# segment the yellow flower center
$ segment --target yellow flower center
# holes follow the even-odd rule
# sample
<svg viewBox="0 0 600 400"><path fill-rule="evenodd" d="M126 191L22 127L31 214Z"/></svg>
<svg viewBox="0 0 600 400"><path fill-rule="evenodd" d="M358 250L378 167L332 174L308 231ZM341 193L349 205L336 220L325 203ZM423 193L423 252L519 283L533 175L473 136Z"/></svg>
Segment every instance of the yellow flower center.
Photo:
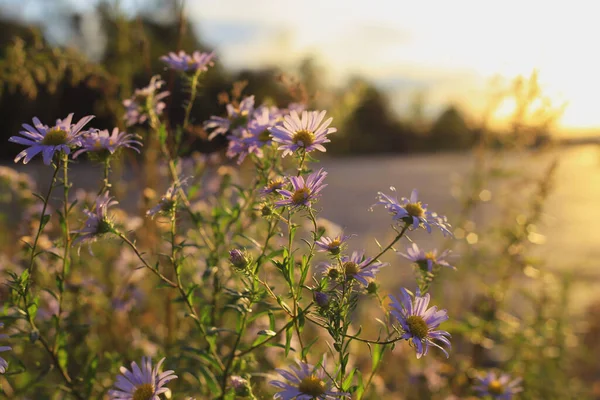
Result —
<svg viewBox="0 0 600 400"><path fill-rule="evenodd" d="M411 334L419 339L423 339L427 336L429 329L427 324L421 316L415 315L410 315L406 320L409 330Z"/></svg>
<svg viewBox="0 0 600 400"><path fill-rule="evenodd" d="M274 180L270 180L268 184L268 189L271 191L273 191L282 187L283 185L283 181L280 179L276 179Z"/></svg>
<svg viewBox="0 0 600 400"><path fill-rule="evenodd" d="M59 128L53 128L52 130L48 131L44 137L41 142L43 145L52 146L56 146L66 144L67 140L67 133Z"/></svg>
<svg viewBox="0 0 600 400"><path fill-rule="evenodd" d="M297 190L292 194L292 198L291 199L293 204L303 204L308 198L310 194L310 189L306 188L308 187L304 187Z"/></svg>
<svg viewBox="0 0 600 400"><path fill-rule="evenodd" d="M304 394L311 396L315 398L324 394L327 390L325 383L315 375L304 377L298 386L298 390Z"/></svg>
<svg viewBox="0 0 600 400"><path fill-rule="evenodd" d="M422 217L424 214L424 210L422 207L421 202L417 202L415 203L409 203L404 206L404 208L409 215L415 217Z"/></svg>
<svg viewBox="0 0 600 400"><path fill-rule="evenodd" d="M336 248L340 246L341 245L341 241L340 238L334 238L329 245L329 248Z"/></svg>
<svg viewBox="0 0 600 400"><path fill-rule="evenodd" d="M504 388L502 384L497 380L492 380L488 385L488 392L493 395L500 395L504 393Z"/></svg>
<svg viewBox="0 0 600 400"><path fill-rule="evenodd" d="M270 131L266 130L265 130L258 135L258 140L262 142L269 142L267 141L271 140Z"/></svg>
<svg viewBox="0 0 600 400"><path fill-rule="evenodd" d="M434 253L432 252L426 252L425 255L425 260L430 260L435 261L436 259L436 257Z"/></svg>
<svg viewBox="0 0 600 400"><path fill-rule="evenodd" d="M314 142L315 138L314 133L307 130L300 130L296 132L295 131L292 141L295 144L297 144L305 148L309 146Z"/></svg>
<svg viewBox="0 0 600 400"><path fill-rule="evenodd" d="M102 149L103 147L102 143L100 139L97 139L94 144L94 148L98 150Z"/></svg>
<svg viewBox="0 0 600 400"><path fill-rule="evenodd" d="M351 278L360 272L359 267L355 262L349 261L343 264L344 273L347 278Z"/></svg>
<svg viewBox="0 0 600 400"><path fill-rule="evenodd" d="M154 389L152 385L153 384L145 383L136 388L132 398L134 400L151 400L154 394Z"/></svg>

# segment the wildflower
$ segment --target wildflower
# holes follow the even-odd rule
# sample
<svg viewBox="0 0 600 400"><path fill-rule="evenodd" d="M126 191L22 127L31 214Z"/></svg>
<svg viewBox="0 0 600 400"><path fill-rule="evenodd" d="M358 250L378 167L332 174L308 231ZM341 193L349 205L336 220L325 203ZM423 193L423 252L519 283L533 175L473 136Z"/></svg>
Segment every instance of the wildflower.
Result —
<svg viewBox="0 0 600 400"><path fill-rule="evenodd" d="M82 118L75 124L71 124L74 113L71 113L63 120L58 119L55 125L51 127L45 125L36 117L32 118L34 126L27 124L22 125L25 130L18 132L24 137L14 136L10 137L8 141L28 146L30 146L18 154L13 162L17 162L23 159L23 163L27 164L33 157L41 152L46 165L50 164L56 152L63 152L66 154L70 154L72 148L80 146L81 142L82 129L94 116L86 116Z"/></svg>
<svg viewBox="0 0 600 400"><path fill-rule="evenodd" d="M456 269L446 261L446 259L452 251L448 250L443 251L438 257L437 248L429 252L426 252L419 248L417 244L413 242L412 247L407 248L406 254L399 252L397 253L405 258L414 262L423 270L432 271L434 265L442 266L454 269Z"/></svg>
<svg viewBox="0 0 600 400"><path fill-rule="evenodd" d="M269 129L277 124L279 111L276 107L270 108L263 106L257 109L254 114L254 117L248 125L248 134L245 140L250 153L255 153L259 158L263 157L262 147L271 145L272 141L271 133Z"/></svg>
<svg viewBox="0 0 600 400"><path fill-rule="evenodd" d="M450 226L447 222L446 218L428 210L427 205L418 201L418 194L416 190L413 190L409 199L404 197L399 201L394 197L389 196L381 192L378 193L376 205L383 205L393 216L393 220L398 221L402 221L413 229L422 227L431 233L431 226L437 226L442 232L444 236L451 235ZM390 188L395 192L395 188Z"/></svg>
<svg viewBox="0 0 600 400"><path fill-rule="evenodd" d="M249 153L249 148L247 140L248 137L246 133L242 133L242 137L232 136L229 137L228 149L226 153L227 157L232 158L238 157L237 165L241 164Z"/></svg>
<svg viewBox="0 0 600 400"><path fill-rule="evenodd" d="M161 199L157 205L151 209L147 211L146 215L152 217L159 213L168 215L174 211L176 206L177 194L180 188L185 182L185 180L179 182L179 186L177 183L173 183L167 190L165 194L161 198Z"/></svg>
<svg viewBox="0 0 600 400"><path fill-rule="evenodd" d="M498 377L492 370L482 377L478 377L478 384L473 388L481 397L488 396L494 399L507 400L511 399L515 394L523 390L520 384L523 379L517 378L511 381L511 376L507 374L502 374Z"/></svg>
<svg viewBox="0 0 600 400"><path fill-rule="evenodd" d="M120 132L119 128L115 127L111 133L107 130L100 130L92 131L87 134L82 136L81 141L81 149L80 149L74 153L73 158L77 158L81 154L85 152L94 153L104 158L105 157L114 154L119 148L129 148L139 153L141 152L137 146L141 147L142 143L138 140L135 140L141 138L137 135L124 132Z"/></svg>
<svg viewBox="0 0 600 400"><path fill-rule="evenodd" d="M271 133L274 141L281 144L278 150L284 150L282 157L291 154L299 149L303 149L307 153L316 150L327 152L323 144L331 141L326 136L338 130L335 128L328 128L333 118L330 118L322 123L326 111L319 112L315 111L308 112L303 110L301 119L297 111L292 110L290 115L284 117L283 125L278 125L270 128Z"/></svg>
<svg viewBox="0 0 600 400"><path fill-rule="evenodd" d="M207 139L211 140L219 134L225 134L230 131L236 135L240 135L242 129L247 125L248 121L254 110L254 96L245 97L240 103L238 108L229 103L226 107L228 117L224 118L224 117L213 116L203 124L205 129L213 129L213 130Z"/></svg>
<svg viewBox="0 0 600 400"><path fill-rule="evenodd" d="M234 267L240 270L243 270L247 268L251 262L251 259L247 252L242 250L234 249L229 252L229 260Z"/></svg>
<svg viewBox="0 0 600 400"><path fill-rule="evenodd" d="M5 373L7 368L8 368L8 363L4 358L0 357L0 373L4 374ZM9 346L0 346L0 352L3 352L8 351L13 349ZM0 339L5 339L9 336L5 334L0 334ZM5 325L2 323L0 323L0 328L1 328Z"/></svg>
<svg viewBox="0 0 600 400"><path fill-rule="evenodd" d="M277 191L283 187L285 182L282 178L275 178L277 179L270 180L268 184L259 192L264 195L265 195L277 192Z"/></svg>
<svg viewBox="0 0 600 400"><path fill-rule="evenodd" d="M351 256L345 256L341 258L341 270L337 271L338 273L332 273L332 270L337 270L336 265L325 265L325 273L332 278L332 274L335 277L342 276L347 280L355 279L365 286L369 286L369 281L366 279L374 279L376 274L383 267L387 265L387 263L383 263L364 256L364 251L354 251Z"/></svg>
<svg viewBox="0 0 600 400"><path fill-rule="evenodd" d="M317 370L317 368L310 364L302 362L298 362L298 366L290 366L291 372L281 369L277 369L277 372L284 377L287 382L278 380L273 380L268 383L282 390L274 395L274 399L285 400L290 400L294 399L301 400L326 400L349 397L349 393L338 392L333 383L322 370Z"/></svg>
<svg viewBox="0 0 600 400"><path fill-rule="evenodd" d="M450 343L447 337L451 337L448 332L440 330L435 330L442 322L448 319L446 310L438 310L436 306L427 309L430 299L429 293L421 297L419 290L412 298L408 290L401 288L401 298L400 302L396 297L390 295L392 309L391 313L399 322L404 332L402 339L411 340L415 347L417 358L427 354L430 345L440 348L445 353L447 357L449 356L446 350L434 341L438 341L450 347Z"/></svg>
<svg viewBox="0 0 600 400"><path fill-rule="evenodd" d="M314 300L317 305L322 308L326 308L329 306L330 302L330 297L326 293L319 291L314 291L313 296Z"/></svg>
<svg viewBox="0 0 600 400"><path fill-rule="evenodd" d="M282 189L277 190L278 193L282 195L285 199L275 202L275 206L289 206L293 209L302 206L311 207L311 201L314 201L318 197L321 190L327 185L322 183L328 173L321 169L320 170L309 175L305 181L303 177L288 177L293 187L293 191Z"/></svg>
<svg viewBox="0 0 600 400"><path fill-rule="evenodd" d="M115 388L108 392L110 399L115 400L160 400L159 395L170 391L164 386L169 382L177 377L172 370L167 371L160 373L160 368L165 359L163 357L153 369L150 357L142 357L141 368L133 361L131 365L131 371L124 367L119 368L122 375L118 376L115 384Z"/></svg>
<svg viewBox="0 0 600 400"><path fill-rule="evenodd" d="M131 126L137 124L142 124L148 120L151 111L152 112L157 115L161 115L167 105L162 100L170 94L168 91L158 93L158 90L166 83L157 75L152 77L148 86L141 89L136 89L132 97L123 101L126 111L124 116L127 126Z"/></svg>
<svg viewBox="0 0 600 400"><path fill-rule="evenodd" d="M351 236L339 234L334 238L327 237L323 237L314 243L319 247L318 251L328 251L330 254L335 255L340 254L342 246L347 240L351 238Z"/></svg>
<svg viewBox="0 0 600 400"><path fill-rule="evenodd" d="M214 53L208 53L196 51L189 55L183 51L179 51L179 53L171 52L167 55L160 57L160 60L166 63L172 69L182 71L207 71L209 66L214 64L212 60L214 56Z"/></svg>
<svg viewBox="0 0 600 400"><path fill-rule="evenodd" d="M86 241L91 242L97 239L107 233L114 232L114 227L112 221L108 218L107 211L110 206L118 204L119 203L110 196L108 191L96 199L95 211L85 210L83 211L88 217L83 228L74 232L81 234L74 242L74 244Z"/></svg>

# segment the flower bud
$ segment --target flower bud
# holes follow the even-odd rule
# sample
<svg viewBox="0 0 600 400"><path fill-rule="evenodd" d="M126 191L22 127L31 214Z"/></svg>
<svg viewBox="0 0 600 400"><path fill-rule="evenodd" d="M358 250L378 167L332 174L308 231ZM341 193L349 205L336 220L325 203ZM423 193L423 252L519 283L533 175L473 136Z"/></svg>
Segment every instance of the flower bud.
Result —
<svg viewBox="0 0 600 400"><path fill-rule="evenodd" d="M368 294L376 294L379 288L379 285L373 281L370 281L366 289Z"/></svg>
<svg viewBox="0 0 600 400"><path fill-rule="evenodd" d="M319 291L315 291L313 295L315 303L320 307L322 308L326 308L330 305L330 300L329 296L325 293Z"/></svg>
<svg viewBox="0 0 600 400"><path fill-rule="evenodd" d="M232 386L234 389L236 396L242 397L246 397L250 395L251 392L248 380L244 379L239 376L231 376L231 382Z"/></svg>
<svg viewBox="0 0 600 400"><path fill-rule="evenodd" d="M238 249L234 249L229 252L229 260L233 266L237 269L242 270L246 269L250 263L250 258L246 252Z"/></svg>
<svg viewBox="0 0 600 400"><path fill-rule="evenodd" d="M272 215L273 211L271 207L267 204L266 204L261 208L261 212L262 216L268 216Z"/></svg>

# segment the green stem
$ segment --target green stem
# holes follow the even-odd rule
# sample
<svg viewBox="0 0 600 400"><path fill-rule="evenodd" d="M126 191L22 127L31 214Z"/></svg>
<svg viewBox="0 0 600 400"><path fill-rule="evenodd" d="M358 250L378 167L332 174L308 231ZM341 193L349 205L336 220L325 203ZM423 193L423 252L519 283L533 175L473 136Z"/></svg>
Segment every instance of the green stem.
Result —
<svg viewBox="0 0 600 400"><path fill-rule="evenodd" d="M405 225L402 229L389 245L387 246L376 255L370 262L366 264L363 268L368 266L375 262L377 260L384 254L393 247L393 245L399 241L405 233L408 228L409 224L405 224Z"/></svg>
<svg viewBox="0 0 600 400"><path fill-rule="evenodd" d="M33 273L34 263L38 242L44 227L44 219L48 204L52 191L55 186L59 169L59 165L56 163L55 168L50 185L48 191L43 201L43 205L40 217L39 225L31 249L31 255L27 269L28 275L25 285L24 297L26 297L28 292Z"/></svg>
<svg viewBox="0 0 600 400"><path fill-rule="evenodd" d="M64 153L62 158L63 176L63 208L64 230L64 247L62 268L57 273L57 282L60 282L58 296L58 311L55 323L57 332L60 332L60 326L64 295L64 290L66 278L70 268L70 256L71 240L69 224L69 214L70 210L69 203L69 192L70 186L68 178L68 155ZM57 342L58 335L56 335L53 347L54 351L58 351L58 340Z"/></svg>
<svg viewBox="0 0 600 400"><path fill-rule="evenodd" d="M137 248L137 246L122 233L118 231L114 233L125 242L134 252L137 256L139 260L143 263L145 267L151 271L165 283L170 287L177 288L178 286L177 284L170 280L161 273L147 262Z"/></svg>
<svg viewBox="0 0 600 400"><path fill-rule="evenodd" d="M98 191L98 196L102 195L105 191L108 191L111 187L112 186L109 181L110 167L110 157L108 157L104 160L103 165L103 177L102 186L99 192Z"/></svg>
<svg viewBox="0 0 600 400"><path fill-rule="evenodd" d="M197 87L198 79L202 71L200 68L193 76L191 82L191 90L190 99L185 109L185 117L183 123L183 129L185 130L189 123L189 119L190 115L197 93Z"/></svg>

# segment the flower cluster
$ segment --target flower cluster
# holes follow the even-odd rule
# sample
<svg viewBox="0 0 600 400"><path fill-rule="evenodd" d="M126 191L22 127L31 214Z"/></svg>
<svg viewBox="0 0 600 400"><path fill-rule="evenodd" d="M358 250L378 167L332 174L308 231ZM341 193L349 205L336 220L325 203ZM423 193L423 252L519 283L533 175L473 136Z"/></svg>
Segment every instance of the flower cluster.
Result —
<svg viewBox="0 0 600 400"><path fill-rule="evenodd" d="M132 97L123 101L126 111L124 116L127 126L142 124L149 120L153 114L157 116L162 114L166 106L165 102L161 101L170 94L168 91L159 92L165 83L158 75L152 77L149 85L141 89L136 89Z"/></svg>
<svg viewBox="0 0 600 400"><path fill-rule="evenodd" d="M349 249L350 236L339 226L325 222L315 204L322 196L328 172L309 165L316 160L308 153L323 152L335 129L326 111L308 111L296 103L284 108L263 105L256 107L253 95L227 105L227 117L214 116L204 123L211 139L223 134L228 140L227 157L253 162L253 185L244 189L240 170L209 155L180 160L179 134L185 135L198 79L213 63L214 53L169 53L159 59L194 83L181 127L159 119L166 106L162 100L170 93L161 90L165 82L155 75L147 87L135 91L133 97L124 101L126 125L151 123L137 128L160 139L160 161L150 152L142 152L141 136L115 128L111 131L87 128L91 115L73 123L73 114L49 127L36 118L9 141L27 146L14 160L26 163L40 153L45 164L55 163L55 174L41 208L35 210L36 226L28 226L27 254L10 263L24 265L18 273L10 273L11 304L6 308L18 322L18 330L43 346L61 384L77 398L96 398L105 394L112 400L156 400L173 397L167 385L178 377L173 369L162 372L165 357L153 365L152 357L170 349L177 350L181 368L177 399L201 392L197 398L254 398L253 387L265 374L252 372L253 360L265 360L264 365L278 365L265 347L280 347L286 358L291 351L302 360L286 369L276 369L281 378L270 380L275 400L333 400L365 395L385 351L402 342L413 348L419 360L434 346L449 356L451 334L440 326L449 319L447 311L430 305L429 283L445 268L454 269L450 262L451 251L423 250L407 236L420 227L431 234L434 227L451 236L449 222L420 201L415 189L408 198L378 192L376 202L392 215L394 239L367 257L365 250ZM147 176L164 177L168 172L170 185L157 202L153 202L156 186L143 187L146 217L167 216L169 223L133 217L118 208L110 182L111 162L118 161L116 153L131 150L146 158ZM110 315L109 324L119 327L129 321L138 322L124 340L111 330L111 342L98 347L102 363L93 358L80 374L73 365L64 366L78 352L70 331L95 322L81 311L90 309L90 315ZM383 261L399 244L412 243L400 255L417 265L417 289L414 293L401 286L399 296L381 294L387 289L380 281L390 263ZM74 201L68 174L70 153L75 158L83 154L105 167L100 191L77 190ZM522 390L520 380L490 372L472 389L482 396L506 400ZM121 367L112 388L92 374L97 365L113 365L112 341L143 356L140 362ZM72 255L69 246L90 243L109 235L127 250L112 246L100 257L92 257L91 268L115 265L110 270L98 269L108 277L104 280L82 268L90 258L84 254ZM375 339L362 332L355 318L363 301L380 304L380 335ZM352 353L355 341L366 343L379 355L373 359L367 385ZM323 358L312 365L308 360L327 347L334 356L336 366L329 371ZM71 230L72 210L79 210L86 218L82 229ZM55 190L60 181L62 172L63 208L54 207ZM164 294L166 308L157 314L148 306ZM308 340L305 325L316 329L315 340ZM18 178L0 169L0 181ZM6 373L9 363L0 356L0 373ZM144 289L158 286L159 296L150 296ZM13 348L0 346L0 354ZM93 204L89 210L80 204Z"/></svg>

